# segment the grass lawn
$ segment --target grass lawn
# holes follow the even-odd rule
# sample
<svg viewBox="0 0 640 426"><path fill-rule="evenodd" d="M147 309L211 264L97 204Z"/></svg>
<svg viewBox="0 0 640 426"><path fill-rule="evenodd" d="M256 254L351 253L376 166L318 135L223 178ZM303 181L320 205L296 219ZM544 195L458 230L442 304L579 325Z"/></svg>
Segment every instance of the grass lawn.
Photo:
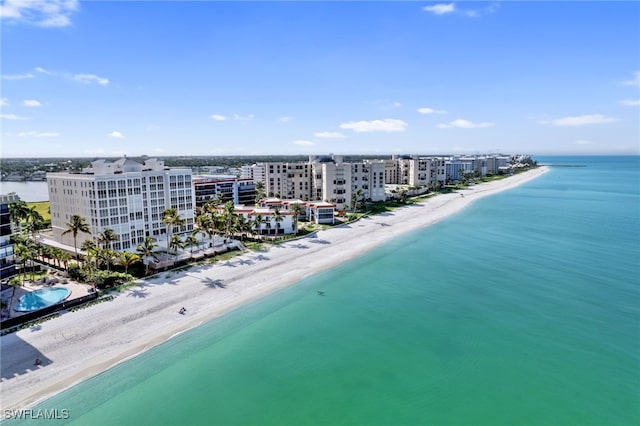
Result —
<svg viewBox="0 0 640 426"><path fill-rule="evenodd" d="M50 210L50 202L48 201L44 201L40 202L28 202L26 203L29 208L34 207L35 207L36 211L42 216L45 221L49 221L51 219Z"/></svg>

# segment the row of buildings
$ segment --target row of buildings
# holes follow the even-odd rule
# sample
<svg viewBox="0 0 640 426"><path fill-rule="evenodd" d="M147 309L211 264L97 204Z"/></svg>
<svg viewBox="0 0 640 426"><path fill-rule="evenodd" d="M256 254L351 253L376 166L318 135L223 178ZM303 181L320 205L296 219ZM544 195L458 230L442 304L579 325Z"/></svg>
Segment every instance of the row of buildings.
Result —
<svg viewBox="0 0 640 426"><path fill-rule="evenodd" d="M191 233L194 229L196 209L221 195L223 202L232 201L236 207L236 213L244 215L246 220L254 220L259 214L265 222L257 231L269 235L294 232L294 221L289 207L294 204L302 205L303 211L300 217L326 223L333 223L335 211L349 210L356 201L383 201L389 196L384 185L406 185L410 187L432 187L459 179L462 173L475 173L479 176L498 173L509 168L512 157L499 155L444 157L394 156L388 159L345 162L343 156L310 156L307 162L270 162L244 166L240 176L208 175L194 175L191 169L166 167L163 161L151 158L140 162L124 157L116 161L97 160L79 173L60 172L47 174L53 239L59 243L71 246L75 243L70 233L63 235L71 216L76 214L84 217L91 228L92 235L78 234L77 245L107 229L112 229L119 237L112 247L117 250L133 251L149 236L161 242L166 239L167 228L162 222L164 210L174 208L186 223L173 233ZM266 197L260 204L255 205L258 186L262 186ZM276 207L285 219L274 222L273 218Z"/></svg>

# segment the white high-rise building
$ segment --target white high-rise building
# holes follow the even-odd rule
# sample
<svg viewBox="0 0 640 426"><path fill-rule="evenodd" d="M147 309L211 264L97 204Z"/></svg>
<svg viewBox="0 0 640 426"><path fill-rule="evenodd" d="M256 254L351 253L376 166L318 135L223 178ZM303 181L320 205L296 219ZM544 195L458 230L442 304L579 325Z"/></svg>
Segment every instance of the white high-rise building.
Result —
<svg viewBox="0 0 640 426"><path fill-rule="evenodd" d="M265 176L265 169L264 164L254 164L250 165L245 165L241 166L240 171L240 179L251 179L255 182L264 182Z"/></svg>
<svg viewBox="0 0 640 426"><path fill-rule="evenodd" d="M98 160L80 173L47 173L47 180L49 193L53 238L60 243L73 246L73 235L69 233L63 236L72 215L76 214L84 218L91 228L91 234L78 233L77 238L78 248L86 240L93 239L106 229L112 229L118 236L118 241L111 243L113 249L118 250L135 251L137 245L142 244L147 235L156 239L160 247L166 247L167 228L162 222L164 211L170 208L176 209L180 217L185 220L185 225L179 228L175 228L173 233L187 233L193 230L195 205L191 179L191 169L170 169L165 167L163 162L156 159L148 159L142 164L125 157L113 162Z"/></svg>

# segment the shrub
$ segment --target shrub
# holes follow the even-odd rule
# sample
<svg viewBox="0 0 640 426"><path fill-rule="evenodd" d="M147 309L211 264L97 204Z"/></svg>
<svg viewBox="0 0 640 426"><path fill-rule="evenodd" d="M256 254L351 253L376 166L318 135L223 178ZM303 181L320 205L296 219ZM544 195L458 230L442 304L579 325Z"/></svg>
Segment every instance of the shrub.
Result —
<svg viewBox="0 0 640 426"><path fill-rule="evenodd" d="M102 289L107 289L112 288L116 286L121 285L134 279L132 275L120 272L108 271L97 271L92 277L94 281L97 288Z"/></svg>
<svg viewBox="0 0 640 426"><path fill-rule="evenodd" d="M80 266L80 265L71 263L73 264L69 264L68 271L69 277L73 280L81 282L85 282L87 277L86 273Z"/></svg>

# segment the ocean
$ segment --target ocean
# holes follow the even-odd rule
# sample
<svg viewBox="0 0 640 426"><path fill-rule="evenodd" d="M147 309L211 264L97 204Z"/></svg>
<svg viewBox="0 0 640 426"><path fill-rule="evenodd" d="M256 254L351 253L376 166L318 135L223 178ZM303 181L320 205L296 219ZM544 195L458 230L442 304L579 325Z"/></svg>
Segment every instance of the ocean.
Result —
<svg viewBox="0 0 640 426"><path fill-rule="evenodd" d="M640 416L640 156L626 157L537 157L538 162L553 165L549 173L509 191L481 199L458 214L425 229L397 239L361 257L303 281L192 330L43 402L35 409L68 410L69 418L46 424L103 425L638 425Z"/></svg>

